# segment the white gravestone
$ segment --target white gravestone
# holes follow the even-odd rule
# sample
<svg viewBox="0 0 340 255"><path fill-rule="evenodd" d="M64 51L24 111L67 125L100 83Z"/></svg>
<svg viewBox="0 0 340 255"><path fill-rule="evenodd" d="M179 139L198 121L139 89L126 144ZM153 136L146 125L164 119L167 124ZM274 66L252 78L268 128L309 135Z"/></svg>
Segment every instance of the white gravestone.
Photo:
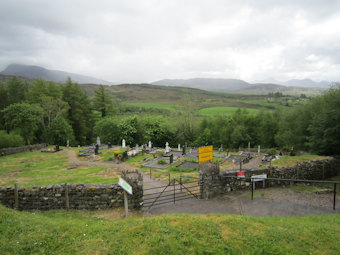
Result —
<svg viewBox="0 0 340 255"><path fill-rule="evenodd" d="M150 140L148 143L148 147L151 149L152 148L152 144Z"/></svg>
<svg viewBox="0 0 340 255"><path fill-rule="evenodd" d="M100 147L101 144L100 143L100 138L101 137L97 136L97 143Z"/></svg>
<svg viewBox="0 0 340 255"><path fill-rule="evenodd" d="M258 154L260 154L261 150L261 148L259 144L258 146Z"/></svg>
<svg viewBox="0 0 340 255"><path fill-rule="evenodd" d="M67 140L67 147L69 147L69 140Z"/></svg>
<svg viewBox="0 0 340 255"><path fill-rule="evenodd" d="M178 151L181 151L181 147L179 143L178 146Z"/></svg>
<svg viewBox="0 0 340 255"><path fill-rule="evenodd" d="M122 141L122 148L125 148L126 147L126 143L124 138Z"/></svg>
<svg viewBox="0 0 340 255"><path fill-rule="evenodd" d="M169 144L170 143L166 142L165 152L168 153L166 152L170 152L169 145Z"/></svg>

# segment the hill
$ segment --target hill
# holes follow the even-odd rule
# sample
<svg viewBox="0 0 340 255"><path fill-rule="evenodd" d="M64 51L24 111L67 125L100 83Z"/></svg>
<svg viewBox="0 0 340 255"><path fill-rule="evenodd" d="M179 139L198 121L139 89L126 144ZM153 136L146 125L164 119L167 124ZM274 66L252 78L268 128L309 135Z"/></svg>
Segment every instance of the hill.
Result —
<svg viewBox="0 0 340 255"><path fill-rule="evenodd" d="M61 71L55 70L50 70L39 66L25 65L13 64L8 66L5 70L3 70L0 74L5 75L12 75L24 77L32 79L40 78L44 80L51 81L59 83L65 82L69 76L72 81L79 83L87 83L100 84L109 85L110 83L104 80L99 79L88 76Z"/></svg>
<svg viewBox="0 0 340 255"><path fill-rule="evenodd" d="M232 79L220 79L198 78L193 79L167 79L158 81L151 83L155 85L174 86L197 88L209 91L243 94L264 95L273 92L281 92L287 95L295 95L306 94L307 96L311 96L321 94L326 88L317 87L314 85L318 83L310 83L314 87L305 87L308 81L312 82L314 81L309 80L304 83L302 84L305 85L300 87L296 86L290 86L280 85L272 83L258 83L254 84L248 83L242 80ZM291 83L294 84L293 80ZM296 84L298 81L296 79Z"/></svg>

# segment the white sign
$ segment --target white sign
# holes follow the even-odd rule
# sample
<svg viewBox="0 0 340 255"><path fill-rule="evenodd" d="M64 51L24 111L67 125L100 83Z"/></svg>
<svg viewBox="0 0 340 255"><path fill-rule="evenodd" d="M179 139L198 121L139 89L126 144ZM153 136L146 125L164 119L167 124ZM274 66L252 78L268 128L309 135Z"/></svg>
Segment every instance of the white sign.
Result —
<svg viewBox="0 0 340 255"><path fill-rule="evenodd" d="M132 195L132 188L124 179L120 178L119 179L118 185L120 186L127 192L131 195Z"/></svg>
<svg viewBox="0 0 340 255"><path fill-rule="evenodd" d="M262 174L260 175L255 175L251 176L252 181L256 182L257 181L262 181L267 178L267 174Z"/></svg>

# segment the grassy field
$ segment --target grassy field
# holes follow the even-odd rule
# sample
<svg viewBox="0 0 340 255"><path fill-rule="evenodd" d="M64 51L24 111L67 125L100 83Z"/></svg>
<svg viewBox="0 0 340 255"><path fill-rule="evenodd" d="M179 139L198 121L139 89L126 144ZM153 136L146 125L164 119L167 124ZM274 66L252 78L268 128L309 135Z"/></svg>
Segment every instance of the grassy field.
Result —
<svg viewBox="0 0 340 255"><path fill-rule="evenodd" d="M283 158L272 161L272 165L275 166L292 166L300 162L314 160L320 160L328 158L324 156L312 155L303 155L301 156L286 156Z"/></svg>
<svg viewBox="0 0 340 255"><path fill-rule="evenodd" d="M68 160L67 152L64 150L57 153L27 152L19 153L6 156L0 157L0 185L3 186L12 185L17 182L20 186L29 187L33 185L46 185L64 183L83 183L104 184L115 183L119 179L116 173L108 171L106 167L98 166L79 166L73 169L67 169L71 166Z"/></svg>
<svg viewBox="0 0 340 255"><path fill-rule="evenodd" d="M198 113L199 115L204 116L208 116L225 115L231 115L235 113L236 111L240 109L241 108L233 107L207 107L209 108L204 108L199 110ZM242 108L244 109L250 114L255 114L259 112L259 109L246 108Z"/></svg>
<svg viewBox="0 0 340 255"><path fill-rule="evenodd" d="M174 215L151 217L137 217L125 219L117 219L115 212L106 211L89 212L77 211L19 212L0 206L0 254L7 254L162 254L338 254L340 247L340 215L329 215L283 218L269 217L261 218L242 216L220 215Z"/></svg>
<svg viewBox="0 0 340 255"><path fill-rule="evenodd" d="M171 111L176 111L176 107L175 105L167 104L162 104L146 103L130 103L129 106L133 106L148 109L148 108L163 109Z"/></svg>

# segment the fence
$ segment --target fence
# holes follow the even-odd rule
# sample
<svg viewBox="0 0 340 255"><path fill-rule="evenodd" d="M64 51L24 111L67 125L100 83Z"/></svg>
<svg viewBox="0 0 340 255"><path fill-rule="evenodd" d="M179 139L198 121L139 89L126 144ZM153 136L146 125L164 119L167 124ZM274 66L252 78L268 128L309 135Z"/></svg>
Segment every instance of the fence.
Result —
<svg viewBox="0 0 340 255"><path fill-rule="evenodd" d="M255 183L258 181L262 181L263 185L263 188L268 187L270 183L271 182L275 182L282 183L282 182L291 184L292 183L306 183L327 184L332 184L333 186L333 210L337 209L336 208L336 191L338 183L340 188L340 182L334 181L330 181L312 180L292 179L272 178L251 177L243 177L227 176L223 176L223 178L237 179L241 181L247 180L249 181L250 179L251 193L251 200L255 199L254 198Z"/></svg>

